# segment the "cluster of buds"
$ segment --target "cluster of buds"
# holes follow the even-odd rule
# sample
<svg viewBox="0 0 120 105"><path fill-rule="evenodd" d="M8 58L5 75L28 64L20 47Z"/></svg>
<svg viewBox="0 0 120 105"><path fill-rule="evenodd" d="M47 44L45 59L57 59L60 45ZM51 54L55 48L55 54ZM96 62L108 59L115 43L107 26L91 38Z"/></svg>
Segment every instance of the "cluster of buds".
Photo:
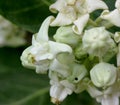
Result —
<svg viewBox="0 0 120 105"><path fill-rule="evenodd" d="M50 81L50 86L51 84L50 91L51 101L56 104L58 104L63 101L66 97L74 92L78 94L83 91L87 91L91 96L91 97L95 98L97 102L101 103L103 105L119 105L120 87L120 34L119 30L115 32L109 31L110 26L120 27L120 0L116 0L115 5L116 9L110 12L107 5L104 1L100 0L58 0L50 6L50 11L54 13L58 13L57 17L50 16L45 19L40 28L39 32L33 35L32 40L32 45L23 51L22 56L21 54L21 59L23 66L36 70L36 73L44 74L48 74ZM59 27L56 32L50 40L48 32L50 26L52 27L57 26ZM99 9L104 11L96 19L92 20L91 13ZM116 62L112 62L113 57Z"/></svg>
<svg viewBox="0 0 120 105"><path fill-rule="evenodd" d="M13 47L17 47L23 45L27 44L26 43L25 36L26 35L26 31L15 25L9 21L5 19L5 18L0 15L0 47L8 46Z"/></svg>

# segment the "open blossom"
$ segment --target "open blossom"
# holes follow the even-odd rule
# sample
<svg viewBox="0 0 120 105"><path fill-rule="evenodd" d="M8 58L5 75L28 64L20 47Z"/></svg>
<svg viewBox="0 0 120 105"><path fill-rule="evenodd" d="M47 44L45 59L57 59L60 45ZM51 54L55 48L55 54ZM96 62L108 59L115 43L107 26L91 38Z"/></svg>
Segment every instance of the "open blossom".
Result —
<svg viewBox="0 0 120 105"><path fill-rule="evenodd" d="M26 44L25 38L26 32L24 30L17 26L12 23L4 18L5 17L0 16L0 44L1 48L3 46L8 46L15 47L20 46Z"/></svg>
<svg viewBox="0 0 120 105"><path fill-rule="evenodd" d="M50 82L52 86L51 85L50 91L51 101L56 104L57 104L63 101L67 96L72 94L75 88L74 84L73 84L66 80L56 81L51 80L51 82Z"/></svg>
<svg viewBox="0 0 120 105"><path fill-rule="evenodd" d="M51 26L63 26L73 24L73 31L78 34L81 34L88 21L90 16L89 15L89 14L98 9L108 9L107 5L101 0L57 0L55 3L50 6L50 10L54 13L58 12L57 11L59 12L56 18L51 24Z"/></svg>
<svg viewBox="0 0 120 105"><path fill-rule="evenodd" d="M112 11L106 10L102 11L104 12L101 14L101 18L107 20L114 25L120 27L120 0L116 0L115 7L117 8Z"/></svg>
<svg viewBox="0 0 120 105"><path fill-rule="evenodd" d="M51 86L50 91L51 100L54 104L58 104L64 100L68 95L72 94L75 88L75 85L71 83L66 79L63 79L59 77L59 73L52 71L50 71L49 74L50 82Z"/></svg>
<svg viewBox="0 0 120 105"><path fill-rule="evenodd" d="M53 19L53 17L51 16L47 18L43 23L38 33L34 35L33 36L32 41L32 45L25 50L24 51L21 57L22 63L24 66L29 67L29 64L31 67L31 62L36 68L36 72L39 73L46 73L49 68L50 63L57 55L58 54L64 52L72 53L72 49L68 45L51 41L48 39L48 31L49 25Z"/></svg>
<svg viewBox="0 0 120 105"><path fill-rule="evenodd" d="M97 101L98 102L102 104L100 105L119 105L120 90L120 81L118 81L120 80L116 81L116 83L111 86L110 86L107 88L100 90L94 86L94 85L90 83L87 88L88 89L86 89L91 96L92 97L96 99Z"/></svg>

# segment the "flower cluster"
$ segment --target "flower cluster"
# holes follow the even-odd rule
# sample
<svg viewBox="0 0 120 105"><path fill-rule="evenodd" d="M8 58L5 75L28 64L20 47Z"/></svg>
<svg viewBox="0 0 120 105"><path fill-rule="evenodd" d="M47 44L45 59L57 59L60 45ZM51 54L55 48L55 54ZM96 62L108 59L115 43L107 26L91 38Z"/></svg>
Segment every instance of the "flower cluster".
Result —
<svg viewBox="0 0 120 105"><path fill-rule="evenodd" d="M32 40L32 45L23 51L21 59L23 66L36 70L36 73L44 74L48 74L50 81L51 86L50 91L51 101L56 104L58 104L63 101L66 97L74 92L78 94L83 91L87 91L91 96L91 97L95 98L97 102L101 103L103 105L119 105L120 87L120 34L119 30L115 32L110 31L111 26L115 26L120 27L120 0L116 0L115 5L116 9L111 12L105 2L101 0L58 0L50 6L50 11L54 13L58 13L56 17L50 16L45 19L40 28L39 32L33 35ZM50 26L52 27L57 26L59 27L56 31L55 35L53 35L53 39L51 41L49 37L48 32ZM92 19L91 14L98 9L104 10L95 20ZM114 57L115 62L111 62Z"/></svg>
<svg viewBox="0 0 120 105"><path fill-rule="evenodd" d="M7 46L16 47L26 44L25 36L26 34L25 30L22 29L15 25L9 21L5 19L5 18L0 15L0 47Z"/></svg>

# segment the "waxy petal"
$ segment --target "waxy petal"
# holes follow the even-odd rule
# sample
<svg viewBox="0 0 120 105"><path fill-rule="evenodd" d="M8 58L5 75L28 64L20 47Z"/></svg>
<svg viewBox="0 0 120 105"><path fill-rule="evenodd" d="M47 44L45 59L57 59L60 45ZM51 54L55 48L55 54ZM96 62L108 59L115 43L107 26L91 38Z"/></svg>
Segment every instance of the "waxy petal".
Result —
<svg viewBox="0 0 120 105"><path fill-rule="evenodd" d="M80 34L79 35L83 32L83 30L87 23L89 19L89 14L86 14L81 16L75 21L74 22L73 30L76 34Z"/></svg>
<svg viewBox="0 0 120 105"><path fill-rule="evenodd" d="M109 95L111 96L107 96L103 98L101 104L104 105L119 105L119 97L115 95Z"/></svg>
<svg viewBox="0 0 120 105"><path fill-rule="evenodd" d="M50 51L53 55L57 55L57 54L65 52L66 53L72 53L72 49L69 45L61 43L50 41L49 40Z"/></svg>
<svg viewBox="0 0 120 105"><path fill-rule="evenodd" d="M48 29L51 22L53 21L54 17L52 16L50 16L46 18L42 24L40 28L38 33L37 34L35 38L36 41L41 42L48 41L49 37L48 39Z"/></svg>
<svg viewBox="0 0 120 105"><path fill-rule="evenodd" d="M120 27L120 11L119 13L118 9L113 10L112 12L110 12L107 10L103 11L102 15L101 13L101 18L107 20L113 24L119 27Z"/></svg>
<svg viewBox="0 0 120 105"><path fill-rule="evenodd" d="M53 26L60 26L69 25L73 23L73 22L76 18L76 13L74 9L75 8L73 8L69 6L65 8L61 11L63 12L59 12L56 18L50 25Z"/></svg>
<svg viewBox="0 0 120 105"><path fill-rule="evenodd" d="M64 0L66 1L68 5L74 5L76 1L77 0Z"/></svg>
<svg viewBox="0 0 120 105"><path fill-rule="evenodd" d="M36 68L34 62L34 57L30 52L30 51L32 47L31 45L30 47L29 47L23 51L23 52L20 58L22 62L22 65L26 67L31 69L35 69Z"/></svg>
<svg viewBox="0 0 120 105"><path fill-rule="evenodd" d="M62 102L68 95L72 94L73 91L75 87L74 85L70 83L66 80L61 80L63 81L59 81L59 82L52 85L50 89L50 96L52 97L51 101L56 104L58 103L56 102Z"/></svg>
<svg viewBox="0 0 120 105"><path fill-rule="evenodd" d="M87 12L90 13L96 10L101 9L108 9L108 8L104 1L100 0L86 0L86 2L87 8L85 8L89 11Z"/></svg>
<svg viewBox="0 0 120 105"><path fill-rule="evenodd" d="M120 0L116 0L115 5L115 6L119 11L120 13Z"/></svg>
<svg viewBox="0 0 120 105"><path fill-rule="evenodd" d="M67 6L67 4L65 0L57 0L56 2L49 7L50 11L54 13L57 13L57 11L60 11Z"/></svg>
<svg viewBox="0 0 120 105"><path fill-rule="evenodd" d="M36 65L36 73L41 74L46 74L49 68L50 62L49 60L42 60L44 61L37 62Z"/></svg>
<svg viewBox="0 0 120 105"><path fill-rule="evenodd" d="M114 39L116 43L119 43L120 41L120 32L115 32Z"/></svg>

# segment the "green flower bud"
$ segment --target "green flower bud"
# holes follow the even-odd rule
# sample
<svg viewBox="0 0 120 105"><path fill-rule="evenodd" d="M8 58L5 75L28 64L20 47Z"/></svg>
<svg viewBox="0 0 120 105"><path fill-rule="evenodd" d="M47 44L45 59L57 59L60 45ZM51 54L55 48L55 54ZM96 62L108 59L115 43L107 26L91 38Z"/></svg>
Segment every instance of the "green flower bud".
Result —
<svg viewBox="0 0 120 105"><path fill-rule="evenodd" d="M80 82L87 74L87 70L84 65L79 65L81 64L74 63L73 66L73 70L72 75L68 78L71 82L76 83Z"/></svg>
<svg viewBox="0 0 120 105"><path fill-rule="evenodd" d="M111 46L115 45L115 43L111 37L110 35L112 34L106 30L105 31L105 27L96 27L98 28L93 28L85 31L85 33L84 33L82 41L83 41L83 48L90 54L94 56L103 57L106 53L111 47Z"/></svg>
<svg viewBox="0 0 120 105"><path fill-rule="evenodd" d="M91 79L94 85L98 87L106 87L111 85L115 83L117 75L117 69L114 65L103 62L102 62L98 64L93 67L90 72Z"/></svg>
<svg viewBox="0 0 120 105"><path fill-rule="evenodd" d="M58 42L64 43L69 45L73 47L75 47L79 42L81 38L80 36L76 34L72 31L72 27L71 26L67 26L65 27L61 27L59 28L54 36L54 39Z"/></svg>
<svg viewBox="0 0 120 105"><path fill-rule="evenodd" d="M75 48L74 53L75 57L78 62L79 60L79 63L81 63L85 61L85 60L88 56L87 52L83 49L82 43L81 43Z"/></svg>
<svg viewBox="0 0 120 105"><path fill-rule="evenodd" d="M114 36L114 39L116 43L119 43L120 41L120 32L116 32Z"/></svg>

